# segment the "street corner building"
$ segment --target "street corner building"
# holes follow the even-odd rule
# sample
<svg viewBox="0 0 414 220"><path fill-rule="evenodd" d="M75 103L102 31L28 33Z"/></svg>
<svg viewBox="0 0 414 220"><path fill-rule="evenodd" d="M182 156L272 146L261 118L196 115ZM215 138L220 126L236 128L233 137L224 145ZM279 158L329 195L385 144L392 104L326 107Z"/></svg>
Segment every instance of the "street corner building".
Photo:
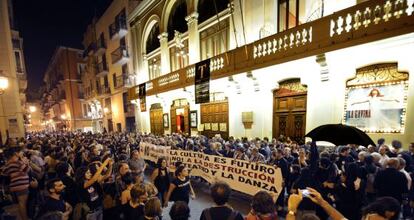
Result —
<svg viewBox="0 0 414 220"><path fill-rule="evenodd" d="M414 126L409 122L414 120L414 93L412 72L414 67L410 59L414 46L414 24L413 1L395 0L391 1L307 0L222 1L204 0L164 0L160 1L144 1L128 13L128 42L129 66L134 74L135 86L129 89L128 99L135 104L137 130L161 135L176 132L214 136L219 134L223 137L288 137L300 143L304 142L303 136L318 125L343 123L355 126L366 132L374 139L382 137L388 140L399 139L405 144L414 141ZM198 84L196 66L202 62L208 62L208 79Z"/></svg>
<svg viewBox="0 0 414 220"><path fill-rule="evenodd" d="M8 0L0 0L0 146L6 142L7 138L24 137L25 127L29 122L26 116L26 97L25 93L27 88L27 79L24 56L23 49L23 40L20 36L19 30L16 27L14 18L12 1Z"/></svg>

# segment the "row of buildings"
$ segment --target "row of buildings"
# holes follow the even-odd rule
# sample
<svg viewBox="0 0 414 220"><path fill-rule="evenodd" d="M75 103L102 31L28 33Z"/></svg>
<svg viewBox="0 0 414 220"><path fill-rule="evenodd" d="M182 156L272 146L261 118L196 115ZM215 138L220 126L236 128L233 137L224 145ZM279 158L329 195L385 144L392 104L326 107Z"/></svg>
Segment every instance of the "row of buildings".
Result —
<svg viewBox="0 0 414 220"><path fill-rule="evenodd" d="M43 105L46 116L45 121L57 128L90 130L95 132L135 130L163 135L175 132L213 136L219 134L224 137L275 137L286 136L303 143L303 136L312 129L322 124L344 123L356 126L366 131L374 139L383 137L389 140L398 139L405 143L414 142L414 126L409 122L414 120L414 81L410 74L414 69L410 54L414 47L414 9L413 0L262 0L258 1L242 0L115 0L102 16L92 21L84 35L84 50L80 51L59 47L54 58L73 53L73 74L66 74L64 70L55 71L49 68L44 81L50 84L43 97ZM205 92L209 102L196 103L202 91L195 87L195 77L199 72L200 63L207 64L209 76Z"/></svg>
<svg viewBox="0 0 414 220"><path fill-rule="evenodd" d="M23 137L25 130L31 123L31 116L29 112L25 94L27 87L27 80L26 69L23 50L23 41L15 24L13 13L12 0L0 0L0 83L0 146L6 141L8 137Z"/></svg>

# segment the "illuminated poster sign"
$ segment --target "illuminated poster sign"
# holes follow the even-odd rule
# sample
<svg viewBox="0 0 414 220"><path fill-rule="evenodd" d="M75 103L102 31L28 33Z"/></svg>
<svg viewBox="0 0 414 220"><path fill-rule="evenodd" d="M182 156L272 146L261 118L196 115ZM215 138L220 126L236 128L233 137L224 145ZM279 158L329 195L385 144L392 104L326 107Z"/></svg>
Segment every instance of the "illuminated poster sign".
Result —
<svg viewBox="0 0 414 220"><path fill-rule="evenodd" d="M141 112L145 112L146 110L146 83L143 83L139 85L139 94L140 106Z"/></svg>
<svg viewBox="0 0 414 220"><path fill-rule="evenodd" d="M210 59L207 59L196 64L195 67L195 103L197 104L204 103L208 103L210 100L210 92L209 88L210 82Z"/></svg>
<svg viewBox="0 0 414 220"><path fill-rule="evenodd" d="M405 84L394 84L396 85L372 86L364 88L349 88L347 92L347 99L345 115L345 123L359 128L362 130L369 132L401 132L403 128L404 100L405 94Z"/></svg>
<svg viewBox="0 0 414 220"><path fill-rule="evenodd" d="M354 126L366 132L373 133L403 133L404 129L406 109L408 85L408 73L400 72L397 71L397 66L394 62L390 64L378 64L358 69L356 77L347 82L344 117L344 123L348 125Z"/></svg>

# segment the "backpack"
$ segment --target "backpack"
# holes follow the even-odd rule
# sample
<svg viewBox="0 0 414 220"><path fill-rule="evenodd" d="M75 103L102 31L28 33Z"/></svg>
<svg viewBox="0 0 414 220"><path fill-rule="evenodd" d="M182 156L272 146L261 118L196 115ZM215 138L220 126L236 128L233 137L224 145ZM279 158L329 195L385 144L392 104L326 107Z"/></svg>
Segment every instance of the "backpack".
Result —
<svg viewBox="0 0 414 220"><path fill-rule="evenodd" d="M376 168L375 172L371 173L368 173L367 177L366 192L367 193L375 193L374 183L375 179L377 173L379 168L376 167Z"/></svg>
<svg viewBox="0 0 414 220"><path fill-rule="evenodd" d="M212 220L211 214L211 210L210 210L212 208L207 209L205 212L205 216L206 220ZM236 219L238 213L232 210L232 212L231 213L227 219L228 220L235 220L235 217Z"/></svg>

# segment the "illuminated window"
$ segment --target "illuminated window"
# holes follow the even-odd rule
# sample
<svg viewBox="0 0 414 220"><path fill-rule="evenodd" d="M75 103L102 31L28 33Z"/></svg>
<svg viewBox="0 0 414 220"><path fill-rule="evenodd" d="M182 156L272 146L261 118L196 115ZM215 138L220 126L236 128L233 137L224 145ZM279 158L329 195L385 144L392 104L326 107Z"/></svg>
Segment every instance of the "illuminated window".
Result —
<svg viewBox="0 0 414 220"><path fill-rule="evenodd" d="M177 47L175 44L174 46L170 48L170 56L171 70L174 71L182 68L188 65L188 40L185 40L182 45L182 47Z"/></svg>
<svg viewBox="0 0 414 220"><path fill-rule="evenodd" d="M279 0L278 5L278 32L281 32L294 27L298 25L299 19L298 21L299 7L299 0Z"/></svg>
<svg viewBox="0 0 414 220"><path fill-rule="evenodd" d="M229 46L229 19L226 19L214 25L205 30L200 33L200 39L201 59L203 60L217 55L223 53L227 51Z"/></svg>
<svg viewBox="0 0 414 220"><path fill-rule="evenodd" d="M148 59L148 68L150 80L156 78L160 76L161 70L161 56L159 55L155 55L157 56Z"/></svg>

